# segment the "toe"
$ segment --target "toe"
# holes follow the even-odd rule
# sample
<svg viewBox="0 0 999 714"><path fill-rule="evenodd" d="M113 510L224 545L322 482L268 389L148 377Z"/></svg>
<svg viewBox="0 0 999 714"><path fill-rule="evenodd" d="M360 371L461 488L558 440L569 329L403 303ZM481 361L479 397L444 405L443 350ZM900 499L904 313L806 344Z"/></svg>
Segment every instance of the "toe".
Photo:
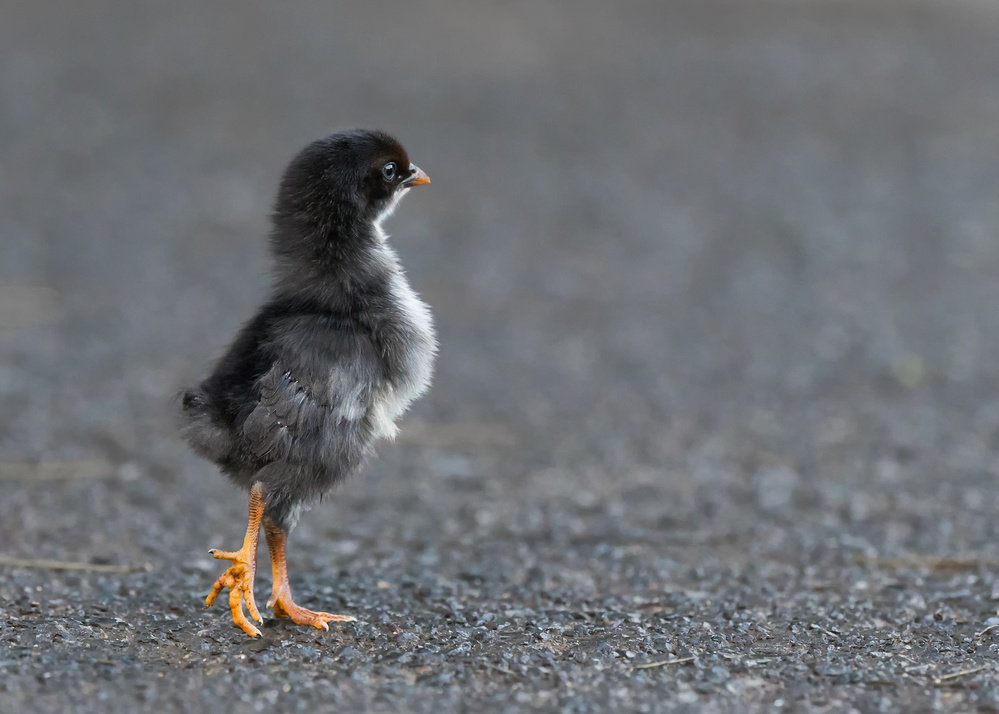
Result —
<svg viewBox="0 0 999 714"><path fill-rule="evenodd" d="M245 616L242 605L244 599L243 590L243 586L237 586L230 589L229 603L234 623L246 632L249 636L260 636L260 632Z"/></svg>
<svg viewBox="0 0 999 714"><path fill-rule="evenodd" d="M217 549L213 549L208 552L212 554L215 559L219 559L236 560L242 555L240 552L235 552L225 551Z"/></svg>
<svg viewBox="0 0 999 714"><path fill-rule="evenodd" d="M246 603L250 616L258 622L263 622L263 620L256 605L251 583L243 586L243 597Z"/></svg>
<svg viewBox="0 0 999 714"><path fill-rule="evenodd" d="M210 593L207 597L205 603L205 608L209 607L213 604L223 588L232 588L236 583L229 570L228 570L216 580Z"/></svg>

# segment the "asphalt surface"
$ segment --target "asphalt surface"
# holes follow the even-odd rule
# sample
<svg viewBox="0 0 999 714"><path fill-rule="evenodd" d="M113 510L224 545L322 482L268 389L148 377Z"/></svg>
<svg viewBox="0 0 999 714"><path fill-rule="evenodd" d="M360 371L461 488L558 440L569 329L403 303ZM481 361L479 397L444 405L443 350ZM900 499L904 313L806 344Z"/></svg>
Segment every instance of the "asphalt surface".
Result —
<svg viewBox="0 0 999 714"><path fill-rule="evenodd" d="M166 3L6 1L0 16L0 711L676 712L999 711L999 502L999 9L975 2L393 3ZM174 390L199 376L265 291L267 213L283 163L308 140L346 126L380 127L397 134L434 184L409 196L388 226L414 285L434 307L442 344L435 385L365 473L305 516L289 544L293 586L301 604L358 616L326 633L268 619L262 640L248 640L221 605L203 612L203 599L221 569L206 550L237 547L245 525L245 498L175 438L171 415ZM257 598L270 588L263 560Z"/></svg>

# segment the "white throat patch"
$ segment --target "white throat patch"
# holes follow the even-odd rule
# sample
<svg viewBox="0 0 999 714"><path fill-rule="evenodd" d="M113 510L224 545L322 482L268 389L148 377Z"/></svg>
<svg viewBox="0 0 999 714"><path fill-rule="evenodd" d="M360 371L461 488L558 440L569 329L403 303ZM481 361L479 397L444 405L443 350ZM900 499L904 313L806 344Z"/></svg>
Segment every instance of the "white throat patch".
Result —
<svg viewBox="0 0 999 714"><path fill-rule="evenodd" d="M386 237L382 227L382 223L393 214L404 195L409 192L409 187L397 190L391 200L385 208L374 220L374 225L377 235L383 243Z"/></svg>

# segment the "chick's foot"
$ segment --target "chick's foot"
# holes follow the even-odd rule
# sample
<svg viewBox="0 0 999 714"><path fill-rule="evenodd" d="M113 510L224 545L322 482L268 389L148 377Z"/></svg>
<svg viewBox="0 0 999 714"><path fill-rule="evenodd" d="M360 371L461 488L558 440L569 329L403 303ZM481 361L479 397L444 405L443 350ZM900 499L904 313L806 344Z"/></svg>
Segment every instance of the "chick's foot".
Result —
<svg viewBox="0 0 999 714"><path fill-rule="evenodd" d="M289 588L283 588L271 596L267 603L267 608L273 608L273 613L276 618L290 618L293 623L300 625L311 625L317 628L328 630L328 622L353 622L357 619L352 616L311 611L294 604Z"/></svg>
<svg viewBox="0 0 999 714"><path fill-rule="evenodd" d="M263 486L258 483L250 491L249 516L246 534L242 548L233 552L217 550L210 550L215 559L231 560L232 564L216 581L205 602L206 609L213 604L223 588L229 588L229 603L234 623L251 636L260 636L260 632L246 617L243 611L244 601L251 617L259 622L263 621L256 606L253 591L256 568L256 556L258 535L264 509Z"/></svg>
<svg viewBox="0 0 999 714"><path fill-rule="evenodd" d="M253 591L255 575L255 549L251 555L244 549L234 552L215 550L210 551L215 558L231 560L233 564L217 579L205 602L206 608L212 605L223 588L229 588L229 603L234 623L244 630L250 636L260 636L260 632L245 616L242 605L245 600L251 618L262 623L262 618L256 606Z"/></svg>
<svg viewBox="0 0 999 714"><path fill-rule="evenodd" d="M267 608L273 608L273 615L278 618L288 617L297 625L311 625L317 628L328 630L328 622L352 622L357 620L351 616L310 611L295 604L292 598L288 577L286 553L287 531L269 519L263 523L272 562L273 584L272 594L267 603Z"/></svg>

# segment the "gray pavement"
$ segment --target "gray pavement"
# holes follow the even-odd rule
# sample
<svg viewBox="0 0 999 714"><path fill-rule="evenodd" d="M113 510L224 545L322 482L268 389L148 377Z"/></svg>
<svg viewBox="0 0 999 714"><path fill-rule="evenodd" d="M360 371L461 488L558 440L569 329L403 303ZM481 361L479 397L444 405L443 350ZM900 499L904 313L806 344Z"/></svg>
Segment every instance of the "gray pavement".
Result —
<svg viewBox="0 0 999 714"><path fill-rule="evenodd" d="M569 711L997 711L999 702L999 525L999 8L964 2L331 3L6 1L0 12L0 711ZM200 609L219 568L207 548L235 548L245 526L245 498L174 436L171 395L203 369L266 289L266 218L280 169L297 148L331 129L378 126L397 134L434 183L409 197L388 226L415 286L435 308L442 344L436 385L369 469L303 518L289 545L293 584L303 605L355 614L359 621L322 633L268 620L262 640L248 640L221 608ZM257 597L270 586L264 565Z"/></svg>

